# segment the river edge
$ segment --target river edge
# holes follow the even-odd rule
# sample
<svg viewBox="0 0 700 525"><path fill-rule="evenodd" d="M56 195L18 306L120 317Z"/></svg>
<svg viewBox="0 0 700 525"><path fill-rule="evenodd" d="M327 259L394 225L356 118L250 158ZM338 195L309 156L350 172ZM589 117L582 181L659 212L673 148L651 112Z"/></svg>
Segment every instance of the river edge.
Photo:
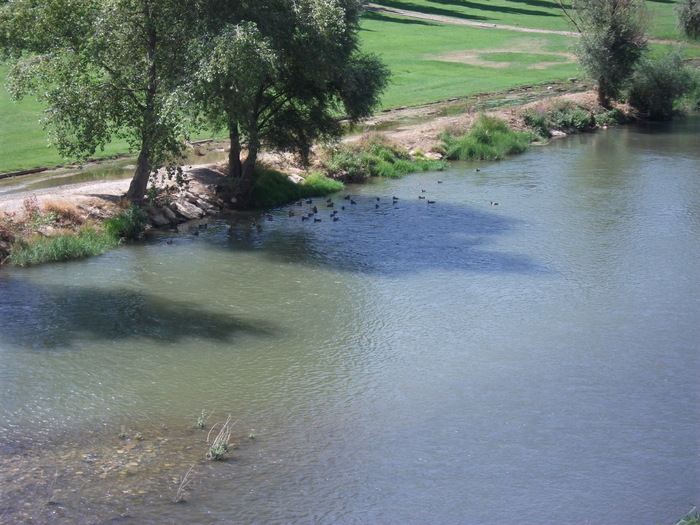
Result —
<svg viewBox="0 0 700 525"><path fill-rule="evenodd" d="M514 130L528 129L522 116L527 112L545 113L562 104L573 105L593 115L605 111L598 104L596 92L587 84L574 77L566 81L514 88L501 92L445 100L414 107L402 107L382 112L350 130L344 141L352 141L364 136L378 134L411 153L422 152L438 156L442 146L441 136L445 131L455 135L467 133L479 115L486 114L504 120ZM147 204L143 206L149 217L149 227L156 228L176 227L187 222L207 220L225 212L231 212L234 206L222 198L222 190L228 186L224 162L181 166L189 183L188 187L157 206ZM23 217L28 196L40 207L49 202L67 203L78 208L86 220L100 221L113 216L119 206L124 204L123 197L128 189L131 178L60 185L46 189L0 196L0 217ZM301 181L309 168L299 165L291 154L276 152L265 152L260 158L260 164L284 173L295 182ZM0 238L0 265L7 260L12 244ZM45 171L39 176L46 178L61 177L71 172L69 168ZM619 103L615 107L634 120L631 109ZM225 147L219 142L211 141L208 147L223 151ZM578 131L571 129L566 132L554 131L553 139ZM311 168L317 167L319 155L314 151ZM36 232L47 236L54 234L53 229ZM21 176L16 178L19 184L25 179Z"/></svg>

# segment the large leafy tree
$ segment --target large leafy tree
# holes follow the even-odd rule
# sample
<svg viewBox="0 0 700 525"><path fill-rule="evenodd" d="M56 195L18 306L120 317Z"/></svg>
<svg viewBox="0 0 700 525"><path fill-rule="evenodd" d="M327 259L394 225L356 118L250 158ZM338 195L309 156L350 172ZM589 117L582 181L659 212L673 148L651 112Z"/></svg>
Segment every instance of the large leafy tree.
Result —
<svg viewBox="0 0 700 525"><path fill-rule="evenodd" d="M646 30L648 26L648 17L643 4L643 0L578 0L573 8L565 7L562 0L557 0L564 13L575 26L582 36L574 49L581 65L588 75L598 83L598 99L602 106L609 107L610 101L618 96L634 71L635 67L647 48Z"/></svg>
<svg viewBox="0 0 700 525"><path fill-rule="evenodd" d="M342 132L341 117L356 121L371 114L388 80L389 72L377 57L360 51L358 39L360 4L355 0L262 0L256 2L233 2L209 0L200 9L201 36L194 49L196 67L194 71L192 89L203 113L215 127L226 129L230 137L229 169L238 206L246 206L255 178L255 165L262 146L298 153L305 161L314 141L323 138L337 138Z"/></svg>
<svg viewBox="0 0 700 525"><path fill-rule="evenodd" d="M174 2L170 0L15 0L0 4L0 44L5 55L12 59L8 87L16 99L31 93L47 103L44 122L60 152L65 155L87 158L115 137L125 137L139 154L135 173L126 197L135 202L143 199L151 171L177 157L182 149L180 118L175 94L185 68L187 21L193 5L189 0Z"/></svg>

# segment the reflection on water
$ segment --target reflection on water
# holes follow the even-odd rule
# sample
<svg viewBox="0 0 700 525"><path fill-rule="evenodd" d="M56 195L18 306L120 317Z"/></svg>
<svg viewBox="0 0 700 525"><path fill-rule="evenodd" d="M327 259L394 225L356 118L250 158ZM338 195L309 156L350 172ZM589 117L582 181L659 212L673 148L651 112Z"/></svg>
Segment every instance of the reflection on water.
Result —
<svg viewBox="0 0 700 525"><path fill-rule="evenodd" d="M324 198L259 214L238 214L212 221L208 228L158 234L144 244L126 246L99 258L38 268L0 270L0 493L0 516L9 521L163 523L297 522L350 523L672 523L697 504L700 475L697 380L700 301L700 180L697 176L699 119L669 125L619 129L569 138L505 162L480 165L457 164L448 171L348 188L329 208ZM223 463L204 460L208 432L192 428L203 409L214 412L207 426L233 415L235 447ZM182 477L195 464L186 504L172 503ZM302 221L315 204L320 213Z"/></svg>

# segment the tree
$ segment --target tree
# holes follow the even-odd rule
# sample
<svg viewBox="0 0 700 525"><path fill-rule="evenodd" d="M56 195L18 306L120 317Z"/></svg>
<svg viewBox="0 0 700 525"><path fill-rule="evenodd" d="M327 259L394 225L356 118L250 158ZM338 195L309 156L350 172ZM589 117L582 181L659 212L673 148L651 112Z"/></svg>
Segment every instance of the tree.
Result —
<svg viewBox="0 0 700 525"><path fill-rule="evenodd" d="M663 120L672 118L676 101L698 87L696 77L684 64L682 48L674 48L665 55L657 58L643 57L632 77L628 97L629 104L650 119L655 120Z"/></svg>
<svg viewBox="0 0 700 525"><path fill-rule="evenodd" d="M676 10L678 18L678 28L681 34L683 34L692 40L700 39L700 0L681 0L676 6Z"/></svg>
<svg viewBox="0 0 700 525"><path fill-rule="evenodd" d="M62 155L86 159L115 137L126 138L138 154L137 167L126 197L134 202L143 199L152 170L178 157L183 148L181 119L175 94L185 68L183 60L187 47L185 22L191 8L190 1L146 0L16 0L0 5L0 43L6 56L12 59L8 87L15 99L32 93L47 104L43 122Z"/></svg>
<svg viewBox="0 0 700 525"><path fill-rule="evenodd" d="M604 107L610 107L610 101L619 95L633 72L637 63L647 48L646 29L648 25L647 15L641 0L581 0L576 3L576 10L564 6L562 0L557 0L564 13L575 26L581 35L575 50L581 65L588 75L598 83L598 102Z"/></svg>
<svg viewBox="0 0 700 525"><path fill-rule="evenodd" d="M216 127L227 129L230 138L229 171L235 183L234 193L238 206L246 207L254 181L257 158L262 146L296 153L306 162L314 141L339 137L342 133L341 116L353 122L370 115L388 81L389 72L377 57L360 52L358 40L360 5L356 0L267 0L254 3L206 2L199 22L205 27L199 32L207 36L199 41L194 51L198 67L193 73L192 91L208 121Z"/></svg>

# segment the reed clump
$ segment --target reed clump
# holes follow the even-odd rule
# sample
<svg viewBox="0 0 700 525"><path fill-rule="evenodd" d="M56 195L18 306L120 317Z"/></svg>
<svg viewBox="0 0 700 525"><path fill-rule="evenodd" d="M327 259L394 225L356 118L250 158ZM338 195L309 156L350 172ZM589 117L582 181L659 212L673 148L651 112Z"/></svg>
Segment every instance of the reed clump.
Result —
<svg viewBox="0 0 700 525"><path fill-rule="evenodd" d="M218 423L212 426L207 437L207 442L209 442L209 447L205 457L210 460L221 460L229 449L231 435L232 431L231 416L229 415L225 422L222 423L218 433L214 439L210 441L211 434L217 426Z"/></svg>

